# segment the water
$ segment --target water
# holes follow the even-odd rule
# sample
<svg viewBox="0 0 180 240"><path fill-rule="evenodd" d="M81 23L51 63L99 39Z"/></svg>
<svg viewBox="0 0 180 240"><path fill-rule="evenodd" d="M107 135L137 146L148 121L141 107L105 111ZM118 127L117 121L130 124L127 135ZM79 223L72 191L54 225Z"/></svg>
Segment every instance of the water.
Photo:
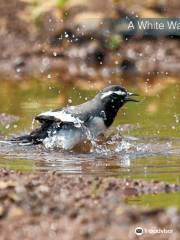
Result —
<svg viewBox="0 0 180 240"><path fill-rule="evenodd" d="M144 179L153 179L179 183L180 174L180 106L179 102L180 96L180 85L175 82L167 85L162 81L163 86L157 91L152 89L157 89L153 85L146 91L142 91L143 87L127 87L130 91L138 92L141 96L141 103L127 103L119 113L112 128L108 132L106 138L93 145L93 152L91 147L83 146L75 151L48 150L40 146L19 146L0 143L0 167L4 167L24 171L46 171L50 170L57 171L64 173L96 175L106 176L108 175L120 177ZM32 80L18 84L16 83L0 82L0 94L1 98L0 111L20 117L19 121L11 124L0 125L0 135L9 137L13 134L20 134L31 131L33 118L36 114L69 104L74 105L79 104L91 98L96 94L96 90L85 90L69 86L65 86L53 81L47 83L44 81ZM37 127L37 123L33 123L33 128Z"/></svg>

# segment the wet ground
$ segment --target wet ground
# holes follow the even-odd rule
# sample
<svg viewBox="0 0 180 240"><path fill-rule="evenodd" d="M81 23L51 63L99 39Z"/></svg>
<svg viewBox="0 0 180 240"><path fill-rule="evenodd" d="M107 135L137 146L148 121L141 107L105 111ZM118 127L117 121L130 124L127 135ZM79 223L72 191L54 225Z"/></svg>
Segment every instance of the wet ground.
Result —
<svg viewBox="0 0 180 240"><path fill-rule="evenodd" d="M180 64L179 40L178 36L156 37L136 36L130 38L122 34L117 34L116 29L118 29L118 20L124 16L133 17L150 17L148 18L178 17L179 11L179 1L175 0L170 4L166 1L162 3L161 1L150 1L142 3L142 1L131 1L124 3L124 1L107 1L102 5L98 0L78 2L75 4L70 4L63 9L55 9L47 6L46 4L38 7L38 3L33 6L32 1L25 1L17 0L11 1L1 0L0 13L1 13L0 22L1 28L0 35L1 39L0 44L0 49L1 53L0 58L0 72L2 77L9 80L16 81L20 79L35 77L46 78L49 73L52 79L57 79L66 83L75 83L80 79L85 83L89 80L96 82L106 83L114 77L116 82L119 80L119 76L123 76L126 82L126 74L133 76L128 82L137 82L133 77L140 75L147 76L147 78L153 78L160 75L165 76L168 74L179 74ZM101 22L107 22L112 19L113 24L105 24L105 28L102 27ZM110 37L103 36L106 31L109 33ZM39 17L35 14L39 12Z"/></svg>
<svg viewBox="0 0 180 240"><path fill-rule="evenodd" d="M137 239L135 232L135 227L140 227L144 229L144 233L141 239L178 239L180 233L179 224L180 218L179 211L175 208L153 208L151 205L145 208L139 207L138 204L141 194L147 193L155 198L157 193L169 195L178 200L176 196L180 186L173 184L166 184L162 182L154 181L151 182L123 180L111 177L73 176L65 176L57 172L49 173L24 174L11 171L0 170L0 228L2 240L11 239L51 239L73 240L76 239L92 239L96 240L107 239L117 240L122 239ZM167 231L163 233L158 233L158 231Z"/></svg>

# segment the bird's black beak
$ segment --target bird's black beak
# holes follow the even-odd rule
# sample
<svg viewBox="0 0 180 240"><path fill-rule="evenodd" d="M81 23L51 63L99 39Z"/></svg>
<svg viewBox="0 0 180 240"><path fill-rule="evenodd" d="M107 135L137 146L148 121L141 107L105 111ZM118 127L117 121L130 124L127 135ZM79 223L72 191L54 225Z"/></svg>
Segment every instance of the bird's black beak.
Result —
<svg viewBox="0 0 180 240"><path fill-rule="evenodd" d="M127 92L127 94L125 98L126 101L139 102L138 100L131 98L131 96L139 96L139 95L135 93Z"/></svg>

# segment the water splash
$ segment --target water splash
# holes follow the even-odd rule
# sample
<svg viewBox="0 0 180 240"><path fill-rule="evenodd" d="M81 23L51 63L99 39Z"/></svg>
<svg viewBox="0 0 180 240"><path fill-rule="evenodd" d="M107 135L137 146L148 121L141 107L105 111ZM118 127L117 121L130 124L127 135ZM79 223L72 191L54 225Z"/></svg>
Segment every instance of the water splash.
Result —
<svg viewBox="0 0 180 240"><path fill-rule="evenodd" d="M33 130L34 129L35 121L36 121L34 117L31 124L31 129Z"/></svg>
<svg viewBox="0 0 180 240"><path fill-rule="evenodd" d="M99 175L114 175L130 177L131 176L150 176L154 179L155 172L159 177L159 173L163 175L163 179L170 178L177 179L179 174L180 139L166 138L166 139L154 137L143 137L125 136L125 132L120 127L115 129L102 138L95 139L91 133L87 132L89 142L91 143L91 147L85 151L75 151L77 150L66 151L62 150L62 142L68 138L67 131L64 131L64 135L59 136L56 134L52 136L51 141L45 142L46 147L41 145L33 146L20 146L17 144L8 144L4 141L0 141L0 165L7 167L8 164L15 164L16 169L20 169L26 166L29 170L29 164L32 165L32 169L35 169L39 171L48 171L53 170L65 173L73 173L88 174L95 173Z"/></svg>
<svg viewBox="0 0 180 240"><path fill-rule="evenodd" d="M97 154L106 156L110 157L114 156L118 157L118 156L126 162L130 160L131 159L135 159L141 157L146 157L158 155L167 155L172 153L174 146L174 145L170 139L168 142L166 138L164 142L163 139L153 138L139 138L131 136L122 136L122 133L121 128L116 128L116 134L111 135L109 139L105 138L103 142L97 140L94 145L94 152ZM176 153L179 154L180 152L175 148Z"/></svg>

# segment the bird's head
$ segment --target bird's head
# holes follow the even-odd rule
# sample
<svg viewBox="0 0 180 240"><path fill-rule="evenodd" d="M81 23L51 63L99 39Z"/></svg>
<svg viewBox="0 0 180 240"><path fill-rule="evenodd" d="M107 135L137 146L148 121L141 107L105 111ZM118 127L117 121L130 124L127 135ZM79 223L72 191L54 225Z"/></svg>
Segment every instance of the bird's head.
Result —
<svg viewBox="0 0 180 240"><path fill-rule="evenodd" d="M126 103L130 101L135 102L139 102L131 97L134 96L138 96L137 94L129 92L124 88L118 85L113 85L108 87L107 87L98 93L95 99L99 101L96 102L100 103L100 107L102 108L103 116L106 126L108 127L112 124L115 117L119 109Z"/></svg>
<svg viewBox="0 0 180 240"><path fill-rule="evenodd" d="M138 101L130 97L134 96L138 96L137 94L129 92L124 88L118 85L113 85L108 87L107 87L101 91L98 95L98 99L99 97L101 101L104 106L106 106L106 105L111 108L117 109L117 110L127 102L131 101L134 102L138 102Z"/></svg>

